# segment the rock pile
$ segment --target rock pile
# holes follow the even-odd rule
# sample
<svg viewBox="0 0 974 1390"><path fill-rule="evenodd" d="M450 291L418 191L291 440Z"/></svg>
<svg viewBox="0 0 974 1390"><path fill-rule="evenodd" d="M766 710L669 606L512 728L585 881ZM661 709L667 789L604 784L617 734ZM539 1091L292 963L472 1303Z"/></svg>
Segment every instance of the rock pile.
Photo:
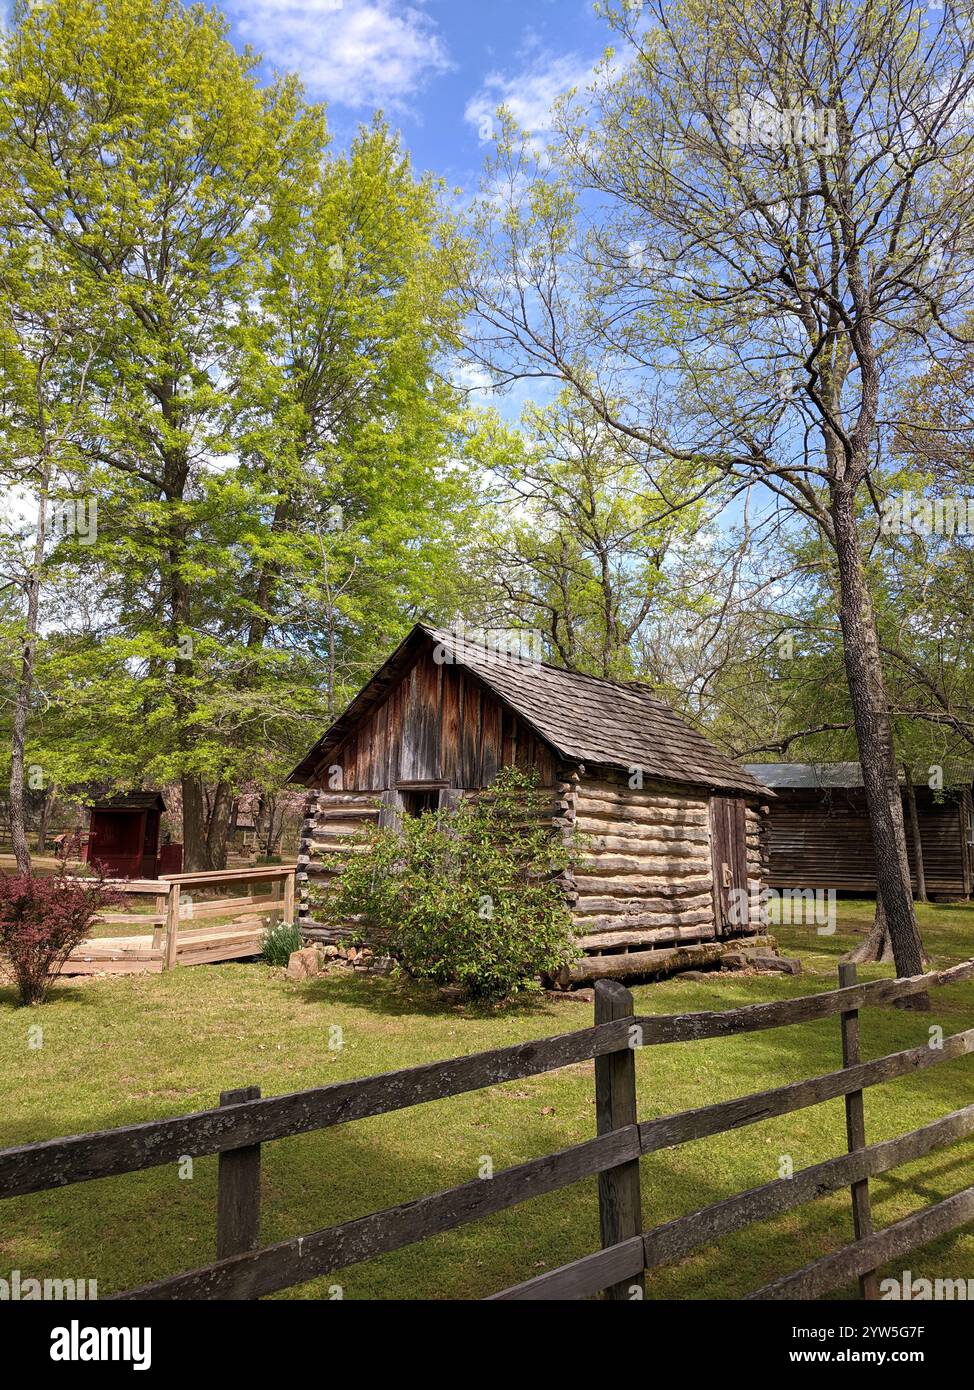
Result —
<svg viewBox="0 0 974 1390"><path fill-rule="evenodd" d="M291 954L286 971L286 978L293 980L302 980L316 976L327 968L336 966L350 968L361 974L391 975L397 963L392 957L375 954L371 948L364 946L342 946L331 944L322 946L310 944Z"/></svg>

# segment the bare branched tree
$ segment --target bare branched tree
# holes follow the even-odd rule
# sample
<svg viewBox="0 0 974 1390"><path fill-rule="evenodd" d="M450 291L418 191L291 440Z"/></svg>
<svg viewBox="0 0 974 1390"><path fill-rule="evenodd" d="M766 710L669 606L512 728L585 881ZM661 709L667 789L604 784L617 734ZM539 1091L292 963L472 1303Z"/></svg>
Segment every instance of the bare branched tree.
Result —
<svg viewBox="0 0 974 1390"><path fill-rule="evenodd" d="M913 907L889 704L861 535L864 511L879 506L899 387L932 355L948 356L960 345L974 281L974 28L970 0L926 12L900 0L788 0L776 7L745 0L654 0L604 7L617 43L586 92L569 94L559 110L555 140L541 150L506 122L490 167L478 224L488 248L470 295L477 317L471 349L500 382L537 375L568 383L639 458L651 487L662 459L686 463L689 484L709 488L754 482L818 526L832 550L847 679L871 820L880 896L899 974L919 973L923 957Z"/></svg>

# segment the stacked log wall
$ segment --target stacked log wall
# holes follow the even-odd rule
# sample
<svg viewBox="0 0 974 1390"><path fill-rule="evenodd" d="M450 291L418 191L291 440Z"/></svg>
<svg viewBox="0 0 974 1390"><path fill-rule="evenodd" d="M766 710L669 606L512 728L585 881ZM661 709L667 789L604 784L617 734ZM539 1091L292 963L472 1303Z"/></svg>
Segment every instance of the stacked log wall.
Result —
<svg viewBox="0 0 974 1390"><path fill-rule="evenodd" d="M748 880L763 885L767 883L768 858L769 854L767 805L747 802L745 806L746 846L746 859Z"/></svg>
<svg viewBox="0 0 974 1390"><path fill-rule="evenodd" d="M586 952L645 949L714 940L717 934L714 909L709 792L648 781L640 788L630 788L624 775L601 770L581 776L574 790L574 828L583 845L574 873L573 917L578 941ZM747 875L750 882L763 883L765 850L761 809L756 801L745 805Z"/></svg>
<svg viewBox="0 0 974 1390"><path fill-rule="evenodd" d="M766 880L775 888L832 889L872 894L876 892L875 864L869 820L862 792L842 789L827 793L818 790L780 789L771 807L768 819L769 860ZM925 788L918 788L917 796L927 892L960 897L969 893L964 798L947 792L939 803ZM903 812L912 882L916 890L915 856L909 815Z"/></svg>
<svg viewBox="0 0 974 1390"><path fill-rule="evenodd" d="M598 776L562 765L546 793L541 816L578 851L574 865L564 875L563 886L580 946L588 953L663 947L714 940L715 936L708 793L659 783L631 790L622 775L603 770ZM316 790L309 794L298 863L299 921L307 928L315 917L306 893L310 883L326 888L335 871L328 860L343 851L349 835L380 818L380 793ZM767 850L764 819L757 804L747 804L745 813L748 880L764 882ZM479 789L471 789L466 795L490 795Z"/></svg>
<svg viewBox="0 0 974 1390"><path fill-rule="evenodd" d="M336 875L334 858L349 851L348 838L367 826L379 824L382 808L381 793L313 790L308 795L302 828L296 875L299 899L298 920L302 927L311 926L315 916L308 890L312 885L319 890L326 889ZM571 782L559 781L537 789L538 810L530 819L526 815L524 824L549 824L562 834L571 833ZM490 797L490 788L476 788L464 793L465 797ZM570 893L571 873L565 876L566 894Z"/></svg>
<svg viewBox="0 0 974 1390"><path fill-rule="evenodd" d="M349 850L347 839L361 829L378 823L380 803L376 792L340 792L316 789L308 793L298 855L296 878L298 893L298 925L308 927L314 919L314 910L309 898L309 888L324 889L335 876L334 857Z"/></svg>
<svg viewBox="0 0 974 1390"><path fill-rule="evenodd" d="M638 789L630 788L625 778L606 772L584 775L575 788L575 829L580 841L580 853L574 872L576 891L573 913L578 943L588 951L711 939L715 936L707 795L650 782Z"/></svg>

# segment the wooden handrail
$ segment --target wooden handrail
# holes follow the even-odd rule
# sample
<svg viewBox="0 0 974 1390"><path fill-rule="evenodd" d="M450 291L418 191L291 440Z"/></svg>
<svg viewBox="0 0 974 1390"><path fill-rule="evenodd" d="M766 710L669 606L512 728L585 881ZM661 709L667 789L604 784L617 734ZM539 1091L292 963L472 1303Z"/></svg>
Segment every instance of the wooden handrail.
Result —
<svg viewBox="0 0 974 1390"><path fill-rule="evenodd" d="M294 923L296 865L274 865L242 869L195 872L171 875L157 881L161 889L167 896L163 931L157 929L153 944L163 946L163 968L168 971L178 964L178 934L182 916L180 906L184 895L190 896L189 890L202 890L212 886L237 882L252 883L271 882L270 911L281 911L283 922ZM219 900L201 904L199 911L191 914L192 918L217 915L224 904ZM226 905L230 911L234 900L228 898Z"/></svg>
<svg viewBox="0 0 974 1390"><path fill-rule="evenodd" d="M199 871L186 873L170 874L160 878L156 883L169 884L193 884L197 886L204 886L208 883L226 883L240 880L255 879L283 878L296 872L297 864L285 864L216 871Z"/></svg>
<svg viewBox="0 0 974 1390"><path fill-rule="evenodd" d="M105 878L106 885L117 889L125 895L149 895L161 893L170 883L204 885L209 882L216 884L233 882L238 880L283 878L296 872L297 864L283 864L214 871L201 871L161 875L156 879L127 879ZM68 881L80 883L93 883L94 879L71 875Z"/></svg>

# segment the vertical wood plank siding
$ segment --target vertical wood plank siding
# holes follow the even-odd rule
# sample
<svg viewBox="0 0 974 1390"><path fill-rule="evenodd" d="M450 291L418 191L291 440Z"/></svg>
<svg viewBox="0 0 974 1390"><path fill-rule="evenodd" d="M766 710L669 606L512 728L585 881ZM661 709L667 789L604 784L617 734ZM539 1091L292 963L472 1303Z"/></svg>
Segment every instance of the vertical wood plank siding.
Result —
<svg viewBox="0 0 974 1390"><path fill-rule="evenodd" d="M402 781L441 781L452 787L473 789L488 786L501 766L514 762L520 767L537 769L542 784L550 785L555 779L555 757L552 751L512 714L493 693L484 688L475 675L452 663L438 664L429 652L422 654L400 682L392 688L384 701L361 721L345 741L315 773L313 780L317 786L327 786L335 768L340 769L341 787L344 792L380 792Z"/></svg>

